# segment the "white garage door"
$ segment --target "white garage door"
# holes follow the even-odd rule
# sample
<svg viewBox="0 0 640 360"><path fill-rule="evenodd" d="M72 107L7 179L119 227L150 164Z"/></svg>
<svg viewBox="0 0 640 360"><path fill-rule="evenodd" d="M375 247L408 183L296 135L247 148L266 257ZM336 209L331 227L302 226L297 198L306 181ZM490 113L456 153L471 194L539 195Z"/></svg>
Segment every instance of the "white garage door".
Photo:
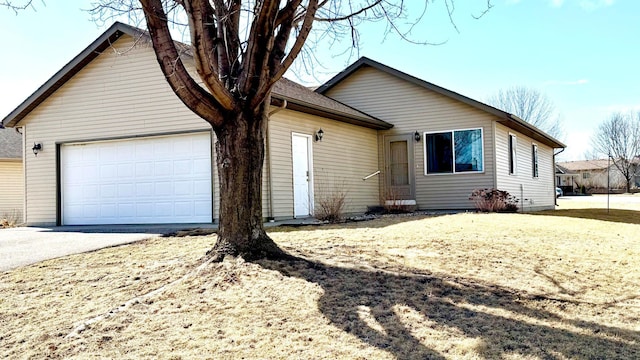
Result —
<svg viewBox="0 0 640 360"><path fill-rule="evenodd" d="M62 221L64 225L112 224L192 223L212 221L211 150L210 133L199 133L167 136L61 145L61 156Z"/></svg>

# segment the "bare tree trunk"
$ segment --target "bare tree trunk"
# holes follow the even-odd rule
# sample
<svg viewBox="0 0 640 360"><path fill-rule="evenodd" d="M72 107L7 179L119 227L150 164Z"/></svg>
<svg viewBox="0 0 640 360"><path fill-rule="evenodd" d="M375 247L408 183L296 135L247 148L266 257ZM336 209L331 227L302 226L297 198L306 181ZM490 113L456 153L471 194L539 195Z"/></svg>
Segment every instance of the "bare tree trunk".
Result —
<svg viewBox="0 0 640 360"><path fill-rule="evenodd" d="M286 255L266 233L263 226L262 205L262 174L265 152L264 143L266 127L265 105L263 103L256 112L246 108L243 112L231 115L236 118L231 121L226 121L222 127L215 129L217 137L216 149L218 174L220 185L220 221L217 244L207 253L221 261L225 255L241 256L248 260L262 258L279 258Z"/></svg>

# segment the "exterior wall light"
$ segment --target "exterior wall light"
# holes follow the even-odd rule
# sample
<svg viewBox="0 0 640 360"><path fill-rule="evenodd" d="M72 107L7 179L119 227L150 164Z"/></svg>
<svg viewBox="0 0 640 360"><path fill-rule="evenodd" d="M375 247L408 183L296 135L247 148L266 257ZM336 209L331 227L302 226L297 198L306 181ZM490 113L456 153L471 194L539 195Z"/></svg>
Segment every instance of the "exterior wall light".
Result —
<svg viewBox="0 0 640 360"><path fill-rule="evenodd" d="M421 138L421 136L419 132L417 130L414 134L414 138L416 142L420 142Z"/></svg>
<svg viewBox="0 0 640 360"><path fill-rule="evenodd" d="M42 143L34 143L32 150L35 156L41 151L42 151Z"/></svg>
<svg viewBox="0 0 640 360"><path fill-rule="evenodd" d="M322 141L324 133L324 132L321 128L316 132L315 136L315 140L318 141Z"/></svg>

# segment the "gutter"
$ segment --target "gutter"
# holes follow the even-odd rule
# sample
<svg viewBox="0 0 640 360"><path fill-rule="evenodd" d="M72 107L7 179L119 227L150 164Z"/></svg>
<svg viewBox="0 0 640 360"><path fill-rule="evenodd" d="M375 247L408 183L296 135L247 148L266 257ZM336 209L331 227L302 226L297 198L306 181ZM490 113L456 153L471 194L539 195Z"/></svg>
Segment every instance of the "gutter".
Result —
<svg viewBox="0 0 640 360"><path fill-rule="evenodd" d="M560 146L551 146L557 148L566 148L566 145L561 142L523 119L513 114L508 114L508 120L514 121L519 125L531 131L535 134L539 135L543 138L550 142L555 144ZM526 135L535 139L535 137L528 134L524 134ZM521 130L515 129L516 130L522 132ZM545 144L548 145L550 144Z"/></svg>
<svg viewBox="0 0 640 360"><path fill-rule="evenodd" d="M273 94L274 97L288 103L287 108L291 110L300 111L308 114L325 117L331 119L351 124L365 127L377 130L386 130L391 129L393 125L382 120L349 114L347 114L321 106L309 103L301 100L278 94Z"/></svg>

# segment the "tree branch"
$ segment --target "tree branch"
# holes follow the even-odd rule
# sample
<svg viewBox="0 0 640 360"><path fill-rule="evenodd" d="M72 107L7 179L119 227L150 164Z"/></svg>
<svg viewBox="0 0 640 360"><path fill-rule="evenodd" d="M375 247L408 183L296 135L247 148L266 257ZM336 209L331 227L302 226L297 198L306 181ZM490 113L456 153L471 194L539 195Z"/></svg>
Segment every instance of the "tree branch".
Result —
<svg viewBox="0 0 640 360"><path fill-rule="evenodd" d="M165 12L161 0L140 0L143 9L158 62L170 86L183 103L191 110L214 126L221 126L224 122L224 111L233 109L234 105L231 98L218 97L214 94L210 94L197 84L187 71L180 57L170 33Z"/></svg>
<svg viewBox="0 0 640 360"><path fill-rule="evenodd" d="M352 12L346 15L330 18L315 18L314 20L318 21L327 22L335 22L348 20L352 18L356 17L372 9L381 4L383 0L375 0L373 3L363 7L355 12ZM324 5L325 1L322 5ZM318 6L321 7L323 6Z"/></svg>
<svg viewBox="0 0 640 360"><path fill-rule="evenodd" d="M225 109L231 110L233 101L232 96L225 84L225 75L228 74L228 62L225 54L218 54L219 47L217 43L224 41L217 36L219 32L214 21L214 10L208 0L184 0L186 12L189 18L189 25L194 56L197 71L207 87ZM222 62L219 61L222 56Z"/></svg>
<svg viewBox="0 0 640 360"><path fill-rule="evenodd" d="M286 40L276 44L282 48L274 48L272 55L272 63L269 81L263 84L259 91L259 96L264 97L271 89L277 80L281 78L291 65L302 49L312 28L313 23L318 6L318 0L310 0L306 10L304 21L294 43L283 61L281 54L284 55ZM288 39L288 33L286 35Z"/></svg>
<svg viewBox="0 0 640 360"><path fill-rule="evenodd" d="M243 70L238 82L238 86L242 97L255 97L257 91L265 76L269 74L268 66L269 56L273 48L274 39L275 21L278 13L280 0L264 0L256 3L256 14L253 19L249 33L246 52L243 58ZM250 103L260 103L263 99L257 99L258 101L251 99Z"/></svg>

